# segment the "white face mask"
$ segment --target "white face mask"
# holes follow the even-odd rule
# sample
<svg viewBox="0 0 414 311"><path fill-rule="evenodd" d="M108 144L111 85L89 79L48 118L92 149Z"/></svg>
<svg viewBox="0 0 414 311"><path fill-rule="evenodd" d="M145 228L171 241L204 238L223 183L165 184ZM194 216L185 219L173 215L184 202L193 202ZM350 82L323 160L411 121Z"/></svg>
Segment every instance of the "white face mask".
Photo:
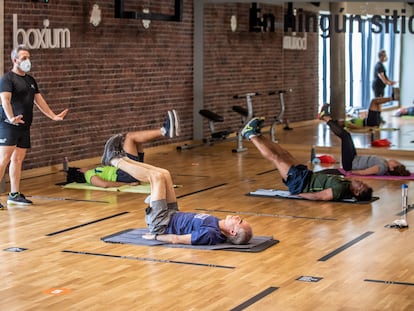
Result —
<svg viewBox="0 0 414 311"><path fill-rule="evenodd" d="M20 61L19 67L23 72L28 73L31 69L31 63L29 59L27 59L25 60L21 62Z"/></svg>

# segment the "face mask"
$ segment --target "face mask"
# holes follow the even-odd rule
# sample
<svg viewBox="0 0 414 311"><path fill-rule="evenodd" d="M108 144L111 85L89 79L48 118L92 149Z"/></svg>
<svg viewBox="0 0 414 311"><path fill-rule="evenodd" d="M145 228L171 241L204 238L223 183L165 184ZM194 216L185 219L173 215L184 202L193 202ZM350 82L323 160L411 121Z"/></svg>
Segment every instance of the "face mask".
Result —
<svg viewBox="0 0 414 311"><path fill-rule="evenodd" d="M22 71L26 73L30 71L31 67L31 63L29 59L27 59L25 60L21 62L20 61L19 67Z"/></svg>

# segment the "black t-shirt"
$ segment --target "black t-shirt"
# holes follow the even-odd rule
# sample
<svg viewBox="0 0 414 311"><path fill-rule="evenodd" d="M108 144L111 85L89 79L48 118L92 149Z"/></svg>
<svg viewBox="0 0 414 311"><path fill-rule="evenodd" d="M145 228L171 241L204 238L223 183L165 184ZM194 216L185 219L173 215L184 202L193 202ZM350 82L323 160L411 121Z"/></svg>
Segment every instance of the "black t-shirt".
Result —
<svg viewBox="0 0 414 311"><path fill-rule="evenodd" d="M386 86L378 76L379 73L384 73L384 76L387 77L386 75L386 71L384 65L380 62L379 62L375 65L374 72L374 78L373 83L374 87L379 88L385 88L385 86Z"/></svg>
<svg viewBox="0 0 414 311"><path fill-rule="evenodd" d="M18 128L29 128L31 125L33 117L33 112L34 98L35 94L39 93L38 85L33 77L29 75L21 76L9 70L0 80L0 92L11 92L11 105L13 110L14 116L21 114L23 115L24 124L19 124ZM2 106L0 106L0 128L10 127L11 126L15 127L17 125L12 125L6 122L7 118Z"/></svg>

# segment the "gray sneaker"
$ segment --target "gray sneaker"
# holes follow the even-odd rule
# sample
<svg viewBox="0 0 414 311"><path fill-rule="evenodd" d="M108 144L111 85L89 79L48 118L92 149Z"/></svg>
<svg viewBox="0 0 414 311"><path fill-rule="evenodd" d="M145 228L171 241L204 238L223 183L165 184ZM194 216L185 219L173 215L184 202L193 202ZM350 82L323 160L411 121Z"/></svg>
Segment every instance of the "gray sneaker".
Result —
<svg viewBox="0 0 414 311"><path fill-rule="evenodd" d="M176 136L180 136L181 132L180 123L180 119L178 113L174 108L172 111L174 118L175 135Z"/></svg>
<svg viewBox="0 0 414 311"><path fill-rule="evenodd" d="M24 195L22 193L18 192L13 194L9 193L8 197L7 204L24 205L31 205L33 202L30 200L26 199Z"/></svg>
<svg viewBox="0 0 414 311"><path fill-rule="evenodd" d="M126 156L126 154L122 147L123 146L123 142L124 136L121 134L116 134L118 135L114 135L110 138L108 140L105 145L104 151L101 159L101 163L104 165L111 166L111 165L110 161L115 158L120 158Z"/></svg>

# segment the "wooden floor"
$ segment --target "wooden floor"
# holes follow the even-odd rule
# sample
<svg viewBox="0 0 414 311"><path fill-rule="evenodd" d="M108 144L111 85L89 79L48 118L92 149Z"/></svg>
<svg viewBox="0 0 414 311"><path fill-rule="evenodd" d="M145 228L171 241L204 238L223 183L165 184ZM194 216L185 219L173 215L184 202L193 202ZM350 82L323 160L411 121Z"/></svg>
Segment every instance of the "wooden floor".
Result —
<svg viewBox="0 0 414 311"><path fill-rule="evenodd" d="M411 228L400 230L383 227L401 217L401 181L368 180L379 200L369 204L352 204L252 197L246 196L247 192L262 188L285 189L276 170L259 155L250 142L243 142L248 151L240 153L231 153L236 144L235 140L214 145L179 151L173 145L147 149L146 162L167 168L172 172L175 184L183 186L176 189L181 210L210 213L218 217L238 213L253 225L255 235L272 236L281 242L264 251L257 253L179 249L103 243L100 238L125 229L144 227L145 194L118 193L105 191L67 190L55 184L65 180L64 172L55 170L42 176L26 173L21 190L34 201L34 206L13 207L0 211L0 310L279 310L414 310L414 214L409 211L407 218ZM339 160L339 141L319 120L292 125L293 131L277 130L279 142L305 163L309 163L311 145L316 145L317 154L330 154ZM373 153L400 158L414 172L414 119L392 118L385 126L398 126L400 131L382 131L376 134L393 142L392 148L360 149L360 153ZM369 133L355 133L357 146L368 147ZM414 203L414 181L408 181L410 205ZM3 194L0 199L4 204L7 197Z"/></svg>

